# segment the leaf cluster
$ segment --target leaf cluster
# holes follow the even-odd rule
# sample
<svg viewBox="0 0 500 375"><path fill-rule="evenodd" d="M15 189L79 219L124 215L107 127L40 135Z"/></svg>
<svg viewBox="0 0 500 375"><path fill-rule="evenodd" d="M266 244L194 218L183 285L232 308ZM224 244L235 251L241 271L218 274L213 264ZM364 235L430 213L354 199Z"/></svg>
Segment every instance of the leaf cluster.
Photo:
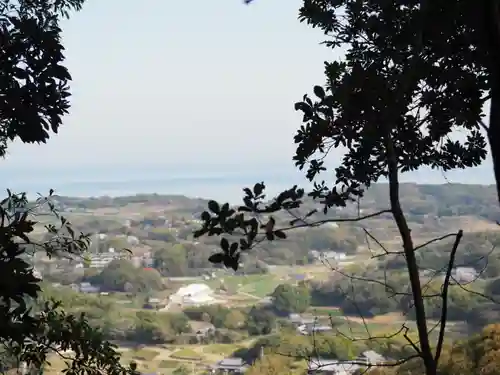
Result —
<svg viewBox="0 0 500 375"><path fill-rule="evenodd" d="M301 206L304 191L296 186L283 192L269 203L265 202L265 183L256 183L252 189L244 188L245 195L243 199L244 204L236 209L230 207L229 203L220 204L213 200L208 203L209 211L205 211L200 215L204 226L194 233L194 237L220 235L226 233L230 235L240 235L241 239L230 243L228 239L223 237L220 242L222 252L211 255L209 259L212 263L221 263L236 270L238 267L241 253L250 249L258 243L265 240L272 241L276 239L286 239L286 232L276 227L276 220L271 214L284 209L293 209ZM246 218L245 213L250 214Z"/></svg>
<svg viewBox="0 0 500 375"><path fill-rule="evenodd" d="M60 17L68 17L70 10L81 10L84 0L23 0L19 1L1 0L0 6L0 153L3 157L8 142L18 138L25 143L45 143L49 137L49 131L56 133L62 122L62 116L68 112L70 95L68 83L72 78L63 64L64 58L59 23Z"/></svg>
<svg viewBox="0 0 500 375"><path fill-rule="evenodd" d="M34 303L41 293L40 280L34 276L30 258L37 252L43 251L46 255L51 256L55 254L77 256L82 254L88 246L88 236L74 231L69 222L54 209L49 197L42 197L33 203L28 202L25 194L14 194L9 191L7 198L0 202L0 271L2 275L0 283L0 345L8 355L2 365L8 366L11 358L24 362L31 368L41 368L48 363L49 356L55 353L61 356L67 361L68 367L65 371L71 374L99 374L103 372L114 374L132 373L133 371L120 365L118 354L113 346L104 340L102 332L89 325L85 315L74 315L65 313L58 301L47 301L41 309L34 309ZM49 205L49 211L60 220L61 226L50 225L45 228L52 234L50 241L41 243L31 240L31 235L37 224L33 217L42 207ZM63 354L68 350L73 351L72 355Z"/></svg>

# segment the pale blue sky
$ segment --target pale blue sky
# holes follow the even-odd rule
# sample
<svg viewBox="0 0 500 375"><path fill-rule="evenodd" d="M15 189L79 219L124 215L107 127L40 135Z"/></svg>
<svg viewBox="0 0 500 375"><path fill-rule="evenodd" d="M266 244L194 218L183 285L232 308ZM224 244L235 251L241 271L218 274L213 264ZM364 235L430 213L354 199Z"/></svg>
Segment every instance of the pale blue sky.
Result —
<svg viewBox="0 0 500 375"><path fill-rule="evenodd" d="M266 172L292 168L293 136L300 123L300 117L293 109L293 103L298 100L316 84L323 83L323 62L335 58L332 51L318 44L322 39L322 33L298 22L296 14L302 0L259 0L247 7L239 0L149 0L140 2L129 0L88 0L82 11L63 24L67 63L74 78L71 115L67 116L59 134L51 139L47 145L14 145L2 167L6 171L16 168L36 168L41 176L50 170L65 174L69 165L99 170L101 175L110 175L128 165L133 170L153 168L160 165L188 173L233 171L256 170L264 168ZM488 164L484 170L471 174L476 182L491 182L490 168ZM422 182L438 182L441 174L420 173L418 180Z"/></svg>
<svg viewBox="0 0 500 375"><path fill-rule="evenodd" d="M153 161L168 164L263 164L272 157L275 164L289 164L293 149L293 134L301 118L293 111L293 104L316 83L323 82L323 61L332 57L332 52L317 44L322 38L321 33L299 23L296 16L301 0L263 0L246 7L241 0L149 0L145 2L126 0L88 1L83 9L63 25L67 64L73 76L73 106L60 133L45 146L23 146L12 148L8 164L75 163L85 165L128 163L141 164Z"/></svg>

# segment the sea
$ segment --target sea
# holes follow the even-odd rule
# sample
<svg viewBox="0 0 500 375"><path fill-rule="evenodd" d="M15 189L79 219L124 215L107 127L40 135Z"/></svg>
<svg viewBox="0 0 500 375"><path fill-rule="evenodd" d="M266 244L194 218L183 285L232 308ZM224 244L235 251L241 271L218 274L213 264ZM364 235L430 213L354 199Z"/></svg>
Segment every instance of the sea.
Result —
<svg viewBox="0 0 500 375"><path fill-rule="evenodd" d="M82 168L48 168L26 169L0 168L0 191L8 189L15 193L26 192L30 198L34 198L39 194L46 195L52 188L57 195L81 197L123 196L141 194L161 194L184 195L189 197L211 199L237 204L241 202L244 187L251 187L258 182L265 182L268 199L282 191L295 185L309 190L311 186L302 173L293 169L239 168L207 168L147 166L138 167ZM403 175L400 182L410 182L438 184L455 183L490 184L494 182L491 165L485 165L465 171L450 172L445 175L438 171L423 170ZM322 176L327 182L332 182L333 173L326 173Z"/></svg>
<svg viewBox="0 0 500 375"><path fill-rule="evenodd" d="M240 203L243 196L243 187L253 187L255 183L262 182L266 184L267 197L271 198L278 193L296 184L302 186L309 185L304 177L297 174L274 172L235 173L231 172L203 171L187 173L174 173L160 169L153 173L146 171L127 169L119 171L111 168L107 173L80 170L76 173L62 169L58 172L28 171L24 173L9 171L5 173L0 172L0 180L4 190L9 189L14 193L27 192L30 198L35 198L38 194L47 195L50 189L54 190L56 195L79 197L126 196L140 194L159 194L182 195L195 198L213 199L234 204Z"/></svg>

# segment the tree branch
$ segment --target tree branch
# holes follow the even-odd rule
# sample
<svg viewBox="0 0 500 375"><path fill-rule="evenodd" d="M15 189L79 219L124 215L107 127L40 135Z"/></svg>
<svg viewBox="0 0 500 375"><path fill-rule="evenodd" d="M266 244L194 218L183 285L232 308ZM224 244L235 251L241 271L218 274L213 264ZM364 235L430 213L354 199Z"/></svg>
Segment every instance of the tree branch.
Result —
<svg viewBox="0 0 500 375"><path fill-rule="evenodd" d="M461 229L456 235L455 241L453 245L449 259L447 270L443 284L442 297L443 304L442 306L440 322L440 328L435 355L434 359L435 363L438 363L442 350L443 343L446 326L448 307L448 294L451 278L453 268L455 261L456 253L461 240L463 236L463 232Z"/></svg>

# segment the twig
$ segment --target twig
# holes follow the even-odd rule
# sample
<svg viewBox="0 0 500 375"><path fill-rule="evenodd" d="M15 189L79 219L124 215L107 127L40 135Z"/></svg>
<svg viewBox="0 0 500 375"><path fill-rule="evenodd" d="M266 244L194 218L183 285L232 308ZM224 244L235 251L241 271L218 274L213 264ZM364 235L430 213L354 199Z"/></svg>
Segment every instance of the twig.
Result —
<svg viewBox="0 0 500 375"><path fill-rule="evenodd" d="M441 241L450 237L455 237L459 234L457 233L450 233L445 235L444 235L430 240L420 245L416 246L415 245L414 251L416 251L429 245L435 242Z"/></svg>
<svg viewBox="0 0 500 375"><path fill-rule="evenodd" d="M439 333L434 361L437 364L441 354L443 344L447 318L448 304L448 294L452 272L458 247L463 236L463 231L459 230L457 234L450 254L448 266L445 278L443 283L442 298L443 303L442 305L440 323L441 324Z"/></svg>
<svg viewBox="0 0 500 375"><path fill-rule="evenodd" d="M284 231L292 230L294 229L308 227L315 227L320 226L324 224L331 223L354 222L358 222L378 216L379 216L385 213L390 213L392 212L389 208L384 210L378 211L374 213L368 214L360 217L352 218L327 219L316 221L312 223L305 223L278 229Z"/></svg>

